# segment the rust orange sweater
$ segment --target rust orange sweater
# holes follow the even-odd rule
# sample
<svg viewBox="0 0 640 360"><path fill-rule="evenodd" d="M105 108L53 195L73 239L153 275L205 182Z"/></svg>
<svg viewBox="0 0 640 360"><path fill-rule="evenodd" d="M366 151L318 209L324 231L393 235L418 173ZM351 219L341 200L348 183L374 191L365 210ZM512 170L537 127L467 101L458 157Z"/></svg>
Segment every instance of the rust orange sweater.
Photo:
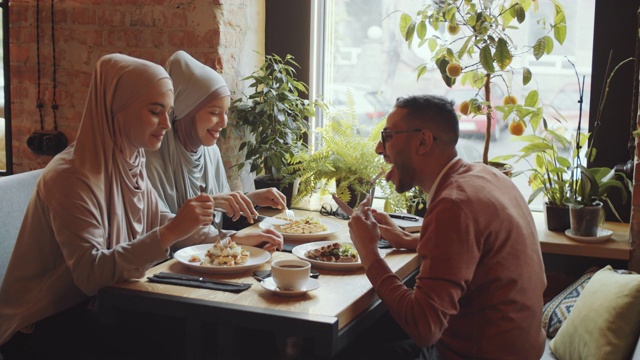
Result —
<svg viewBox="0 0 640 360"><path fill-rule="evenodd" d="M431 197L427 214L421 230L417 250L422 262L414 290L406 288L387 266L384 260L377 260L367 268L367 276L392 315L418 346L426 347L435 344L443 359L539 359L543 352L545 336L541 326L544 287L546 283L538 237L531 213L522 195L509 178L485 165L457 160L446 170Z"/></svg>

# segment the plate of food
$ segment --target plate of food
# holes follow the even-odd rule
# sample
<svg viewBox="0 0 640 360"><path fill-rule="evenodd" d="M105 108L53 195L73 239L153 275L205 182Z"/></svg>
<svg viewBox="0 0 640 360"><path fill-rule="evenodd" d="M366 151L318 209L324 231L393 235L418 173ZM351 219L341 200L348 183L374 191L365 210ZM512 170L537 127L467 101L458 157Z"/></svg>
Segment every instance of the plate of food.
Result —
<svg viewBox="0 0 640 360"><path fill-rule="evenodd" d="M297 217L291 220L284 218L276 217L267 218L258 224L262 228L273 228L282 234L285 240L294 241L315 241L320 240L338 231L342 225L336 222L318 218L313 216L306 216L304 217Z"/></svg>
<svg viewBox="0 0 640 360"><path fill-rule="evenodd" d="M254 269L271 259L271 255L268 251L258 248L249 246L239 245L232 241L220 243L195 245L181 249L174 254L175 259L186 266L196 271L210 273L236 273Z"/></svg>
<svg viewBox="0 0 640 360"><path fill-rule="evenodd" d="M298 245L292 249L292 253L299 258L310 262L315 267L335 270L350 269L354 269L362 267L359 256L352 242L340 241L319 241Z"/></svg>

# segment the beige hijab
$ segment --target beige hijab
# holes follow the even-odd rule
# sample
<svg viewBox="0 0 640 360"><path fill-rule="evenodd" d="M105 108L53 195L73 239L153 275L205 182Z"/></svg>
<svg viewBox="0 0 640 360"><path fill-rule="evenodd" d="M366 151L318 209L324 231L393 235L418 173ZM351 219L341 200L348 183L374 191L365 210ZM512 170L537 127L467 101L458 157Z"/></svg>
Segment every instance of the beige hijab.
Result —
<svg viewBox="0 0 640 360"><path fill-rule="evenodd" d="M221 75L183 51L177 51L167 61L166 68L172 79L175 90L173 129L166 134L159 151L147 153L148 161L146 166L150 181L167 207L174 213L189 199L200 194L200 186L204 186L206 193L213 194L230 192L225 170L218 146L204 147L197 134L195 114L216 98L231 95L228 87ZM216 215L216 222L221 222L221 213Z"/></svg>
<svg viewBox="0 0 640 360"><path fill-rule="evenodd" d="M124 109L158 81L169 77L166 71L160 66L147 61L120 54L112 54L102 57L97 63L76 142L51 161L47 167L69 172L78 176L67 178L52 175L54 171L47 171L38 185L45 201L53 211L63 211L63 203L75 202L80 203L87 202L87 206L93 207L94 212L102 216L101 222L108 225L108 236L103 246L110 249L121 243L134 239L152 229L158 220L159 214L143 215L145 188L148 186L144 169L145 163L145 154L143 149L138 149L131 161L124 154L124 148L128 138L124 132L126 127L125 121L134 121L138 119L125 119L115 122L116 114ZM76 199L58 197L58 192L50 190L65 186L74 186L69 181L79 181L78 187L93 192L92 196L79 192Z"/></svg>

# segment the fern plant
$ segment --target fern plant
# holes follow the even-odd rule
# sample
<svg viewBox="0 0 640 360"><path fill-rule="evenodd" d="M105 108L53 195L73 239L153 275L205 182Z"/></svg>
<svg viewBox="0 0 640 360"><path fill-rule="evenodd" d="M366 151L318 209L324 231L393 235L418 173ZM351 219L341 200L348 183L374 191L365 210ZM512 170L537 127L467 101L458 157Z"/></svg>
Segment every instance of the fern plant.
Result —
<svg viewBox="0 0 640 360"><path fill-rule="evenodd" d="M377 185L387 194L390 186L384 180L378 180L376 184L371 184L371 180L384 168L388 168L381 156L375 153L375 148L379 140L379 134L384 122L380 123L372 129L371 134L367 137L362 136L364 126L358 126L353 97L348 93L348 108L344 111L328 110L325 119L326 126L315 129L320 137L322 144L320 149L312 153L305 151L299 151L291 160L292 165L285 170L285 179L288 183L300 178L298 190L291 203L297 204L303 199L317 192L324 195L334 192L345 202L361 202L372 187Z"/></svg>

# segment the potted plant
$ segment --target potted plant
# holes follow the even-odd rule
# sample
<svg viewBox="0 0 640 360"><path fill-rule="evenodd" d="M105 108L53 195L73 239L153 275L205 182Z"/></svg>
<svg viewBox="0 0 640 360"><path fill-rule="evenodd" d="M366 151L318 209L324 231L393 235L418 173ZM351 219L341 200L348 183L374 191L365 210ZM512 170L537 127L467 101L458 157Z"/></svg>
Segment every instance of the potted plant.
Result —
<svg viewBox="0 0 640 360"><path fill-rule="evenodd" d="M250 164L250 171L260 175L255 179L256 189L275 186L282 190L283 169L287 167L295 152L306 149L303 141L309 127L307 118L315 115L315 106L321 106L321 101L309 101L301 96L309 91L305 83L296 79L295 67L300 67L289 54L283 59L276 54L266 55L262 67L242 80L251 82L249 86L253 91L249 96L245 95L233 101L230 110L230 116L237 134L246 140L239 146L239 151L246 150L245 161L237 165L239 170ZM287 194L287 199L291 199L291 187Z"/></svg>
<svg viewBox="0 0 640 360"><path fill-rule="evenodd" d="M374 151L379 139L379 133L384 125L384 121L373 127L369 136L364 138L361 134L365 127L358 126L352 97L348 97L348 111L335 111L328 109L325 118L325 126L316 129L322 143L321 148L312 153L299 149L296 154L286 172L288 183L299 178L299 184L297 193L292 200L293 204L297 204L303 199L318 191L322 196L335 192L340 199L353 207L363 200L375 185L383 189L385 193L390 193L390 185L379 179L372 185L371 180L381 172L381 168L387 167L382 158Z"/></svg>
<svg viewBox="0 0 640 360"><path fill-rule="evenodd" d="M569 194L565 199L565 203L569 205L570 210L571 230L574 235L588 237L598 236L598 231L604 221L603 203L607 203L618 220L623 222L607 195L611 190L616 188L620 189L622 202L626 204L627 196L627 191L632 192L632 184L624 172L605 167L589 168L583 165L580 156L576 156L569 183ZM608 93L610 82L618 69L624 64L634 59L630 58L619 63L608 76L604 87L599 106L592 135L596 138L601 122L601 118ZM597 153L591 141L585 155L588 161L593 161ZM576 151L579 153L584 143L576 142ZM584 79L581 84L578 76L578 84L580 88L584 89ZM581 117L578 118L578 129L581 125ZM610 59L605 74L609 73ZM581 135L578 132L577 138Z"/></svg>
<svg viewBox="0 0 640 360"><path fill-rule="evenodd" d="M486 116L486 130L483 154L483 163L490 164L488 156L492 130L495 126L495 109L502 113L504 119L511 119L510 130L515 134L522 134L526 122L531 123L536 129L542 117L542 110L537 100L537 91L533 90L526 96L530 101L523 105L519 104L511 89L511 82L516 71L522 71L522 84L527 85L532 78L532 71L528 67L514 68L513 63L514 57L531 52L537 60L553 51L554 40L561 45L566 38L566 21L562 5L556 0L552 0L555 12L554 21L538 21L545 33L531 47L516 46L510 34L520 24L524 23L530 13L537 10L538 2L528 0L507 2L499 1L442 0L426 6L418 12L415 18L406 13L401 14L400 29L410 48L414 40L418 42L418 47L427 45L445 84L450 87L454 86L459 79L462 85L471 86L479 90L477 95L459 104L459 110L463 116ZM491 90L492 84L498 80L508 88L502 106L492 103ZM427 73L427 63L417 68L418 79ZM444 27L450 36L444 36L440 29Z"/></svg>

